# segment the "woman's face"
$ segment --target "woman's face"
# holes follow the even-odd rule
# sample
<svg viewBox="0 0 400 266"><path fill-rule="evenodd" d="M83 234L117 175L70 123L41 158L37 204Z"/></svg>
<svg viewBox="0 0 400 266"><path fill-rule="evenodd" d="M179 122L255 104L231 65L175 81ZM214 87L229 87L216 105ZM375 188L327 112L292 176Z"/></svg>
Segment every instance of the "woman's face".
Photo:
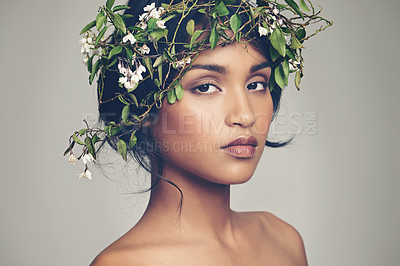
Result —
<svg viewBox="0 0 400 266"><path fill-rule="evenodd" d="M191 174L218 184L234 184L246 182L253 174L263 151L272 116L273 106L271 95L267 86L271 72L270 63L258 52L254 48L238 43L201 52L193 62L192 67L181 81L184 91L183 99L172 104L165 101L158 114L158 118L151 127L156 143L161 149L166 159L165 168L171 167L185 175Z"/></svg>

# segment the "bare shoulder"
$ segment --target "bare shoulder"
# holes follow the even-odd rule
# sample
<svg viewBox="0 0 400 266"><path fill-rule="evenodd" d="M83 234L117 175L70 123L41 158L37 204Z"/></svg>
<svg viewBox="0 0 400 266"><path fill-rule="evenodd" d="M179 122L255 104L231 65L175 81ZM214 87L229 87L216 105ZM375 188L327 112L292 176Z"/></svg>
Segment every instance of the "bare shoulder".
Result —
<svg viewBox="0 0 400 266"><path fill-rule="evenodd" d="M144 257L143 250L138 248L130 247L111 247L113 246L107 248L98 255L89 266L126 266L135 266L144 265L142 258Z"/></svg>
<svg viewBox="0 0 400 266"><path fill-rule="evenodd" d="M160 237L158 235L154 236L146 231L136 230L130 230L124 235L101 252L93 261L89 266L136 266L157 265L161 265L165 264L165 261L171 261L173 254L173 248L176 247L171 239L164 236Z"/></svg>
<svg viewBox="0 0 400 266"><path fill-rule="evenodd" d="M270 237L272 241L284 251L286 255L292 258L292 260L296 262L296 265L307 265L304 244L301 236L297 230L292 226L286 222L282 220L273 214L268 212L255 212L254 215L257 216L268 237Z"/></svg>

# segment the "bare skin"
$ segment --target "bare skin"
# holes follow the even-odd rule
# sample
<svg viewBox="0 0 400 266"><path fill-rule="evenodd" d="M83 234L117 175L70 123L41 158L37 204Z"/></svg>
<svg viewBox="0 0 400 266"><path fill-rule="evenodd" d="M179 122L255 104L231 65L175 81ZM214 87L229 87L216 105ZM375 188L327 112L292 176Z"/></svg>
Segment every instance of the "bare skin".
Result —
<svg viewBox="0 0 400 266"><path fill-rule="evenodd" d="M91 265L95 266L154 265L278 265L307 265L303 242L297 231L292 227L270 213L264 212L249 212L241 213L230 210L230 185L246 182L253 174L262 154L272 115L272 100L267 85L271 70L265 59L255 49L239 44L235 44L201 53L194 62L198 67L189 71L182 82L185 92L182 100L172 105L164 104L160 111L160 120L151 127L156 140L169 145L163 152L167 159L163 175L179 186L184 195L182 210L179 212L180 195L176 188L162 181L151 193L150 201L142 218L133 228L98 255ZM241 136L251 136L257 140L257 147L250 152L239 155L228 152L223 146ZM200 143L211 144L201 148L184 144ZM214 127L205 127L211 116Z"/></svg>

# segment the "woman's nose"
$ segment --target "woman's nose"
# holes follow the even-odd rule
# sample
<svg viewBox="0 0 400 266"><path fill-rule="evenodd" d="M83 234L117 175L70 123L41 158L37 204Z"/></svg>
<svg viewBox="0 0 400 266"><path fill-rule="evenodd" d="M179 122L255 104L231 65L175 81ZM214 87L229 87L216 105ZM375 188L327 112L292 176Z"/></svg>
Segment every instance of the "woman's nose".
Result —
<svg viewBox="0 0 400 266"><path fill-rule="evenodd" d="M240 126L245 128L253 126L256 120L256 117L253 110L245 90L241 89L243 91L240 93L234 93L227 99L226 103L228 106L227 110L228 110L225 121L228 126Z"/></svg>

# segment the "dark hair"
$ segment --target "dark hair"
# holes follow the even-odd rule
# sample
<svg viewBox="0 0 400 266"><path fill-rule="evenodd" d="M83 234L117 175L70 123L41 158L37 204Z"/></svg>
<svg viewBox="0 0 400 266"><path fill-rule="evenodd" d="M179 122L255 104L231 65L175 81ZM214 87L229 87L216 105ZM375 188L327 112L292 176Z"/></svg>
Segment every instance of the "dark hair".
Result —
<svg viewBox="0 0 400 266"><path fill-rule="evenodd" d="M136 132L137 140L137 144L128 152L140 166L157 178L153 180L150 189L156 185L161 179L175 186L181 192L177 186L162 176L164 159L160 150L156 144L149 128L143 127ZM99 99L99 121L107 124L112 121L119 121L124 104L117 100L108 101L106 100L115 97L116 93L123 93L126 89L118 87L118 81L119 75L118 71L105 71L98 80L98 87L102 86L102 96L98 95ZM124 13L134 16L125 20L128 27L138 23L138 18L143 12L145 6L155 2L156 7L160 7L162 3L170 3L170 0L165 1L155 0L146 1L134 0L130 0L127 5L131 7ZM251 40L250 45L263 55L267 60L271 61L269 45L270 46L269 40L265 37L260 37L258 33L253 30L249 37ZM146 98L148 92L147 88L155 86L153 80L147 79L141 82L135 90L135 95L139 103ZM203 25L204 28L208 28L209 22L207 15L197 12L191 12L180 24L185 25L192 19L198 24ZM279 104L281 96L281 90L278 86L271 93L273 104L273 114L272 119L274 119L279 108ZM185 43L190 37L187 33L185 27L179 27L175 41ZM269 147L282 147L291 141L284 142L271 142L267 140L265 145ZM170 29L178 24L180 17L176 17L166 22L165 25ZM157 52L152 46L150 54L157 54L165 48L165 44L160 43ZM116 140L108 139L107 142L113 149L117 150ZM156 117L158 110L156 107L149 112L149 118ZM242 12L241 16L242 24L249 20L248 14ZM131 113L142 113L142 111L131 105ZM124 126L119 133L127 132L133 128ZM126 134L120 137L128 143L130 134ZM229 7L230 16L238 10ZM172 39L172 35L175 31L170 30L168 34L168 39ZM249 31L250 27L248 24L244 31ZM163 69L163 73L167 73L167 69ZM178 51L184 47L177 47ZM158 171L152 171L155 167ZM167 79L167 83L172 81ZM173 1L176 3L181 1Z"/></svg>

